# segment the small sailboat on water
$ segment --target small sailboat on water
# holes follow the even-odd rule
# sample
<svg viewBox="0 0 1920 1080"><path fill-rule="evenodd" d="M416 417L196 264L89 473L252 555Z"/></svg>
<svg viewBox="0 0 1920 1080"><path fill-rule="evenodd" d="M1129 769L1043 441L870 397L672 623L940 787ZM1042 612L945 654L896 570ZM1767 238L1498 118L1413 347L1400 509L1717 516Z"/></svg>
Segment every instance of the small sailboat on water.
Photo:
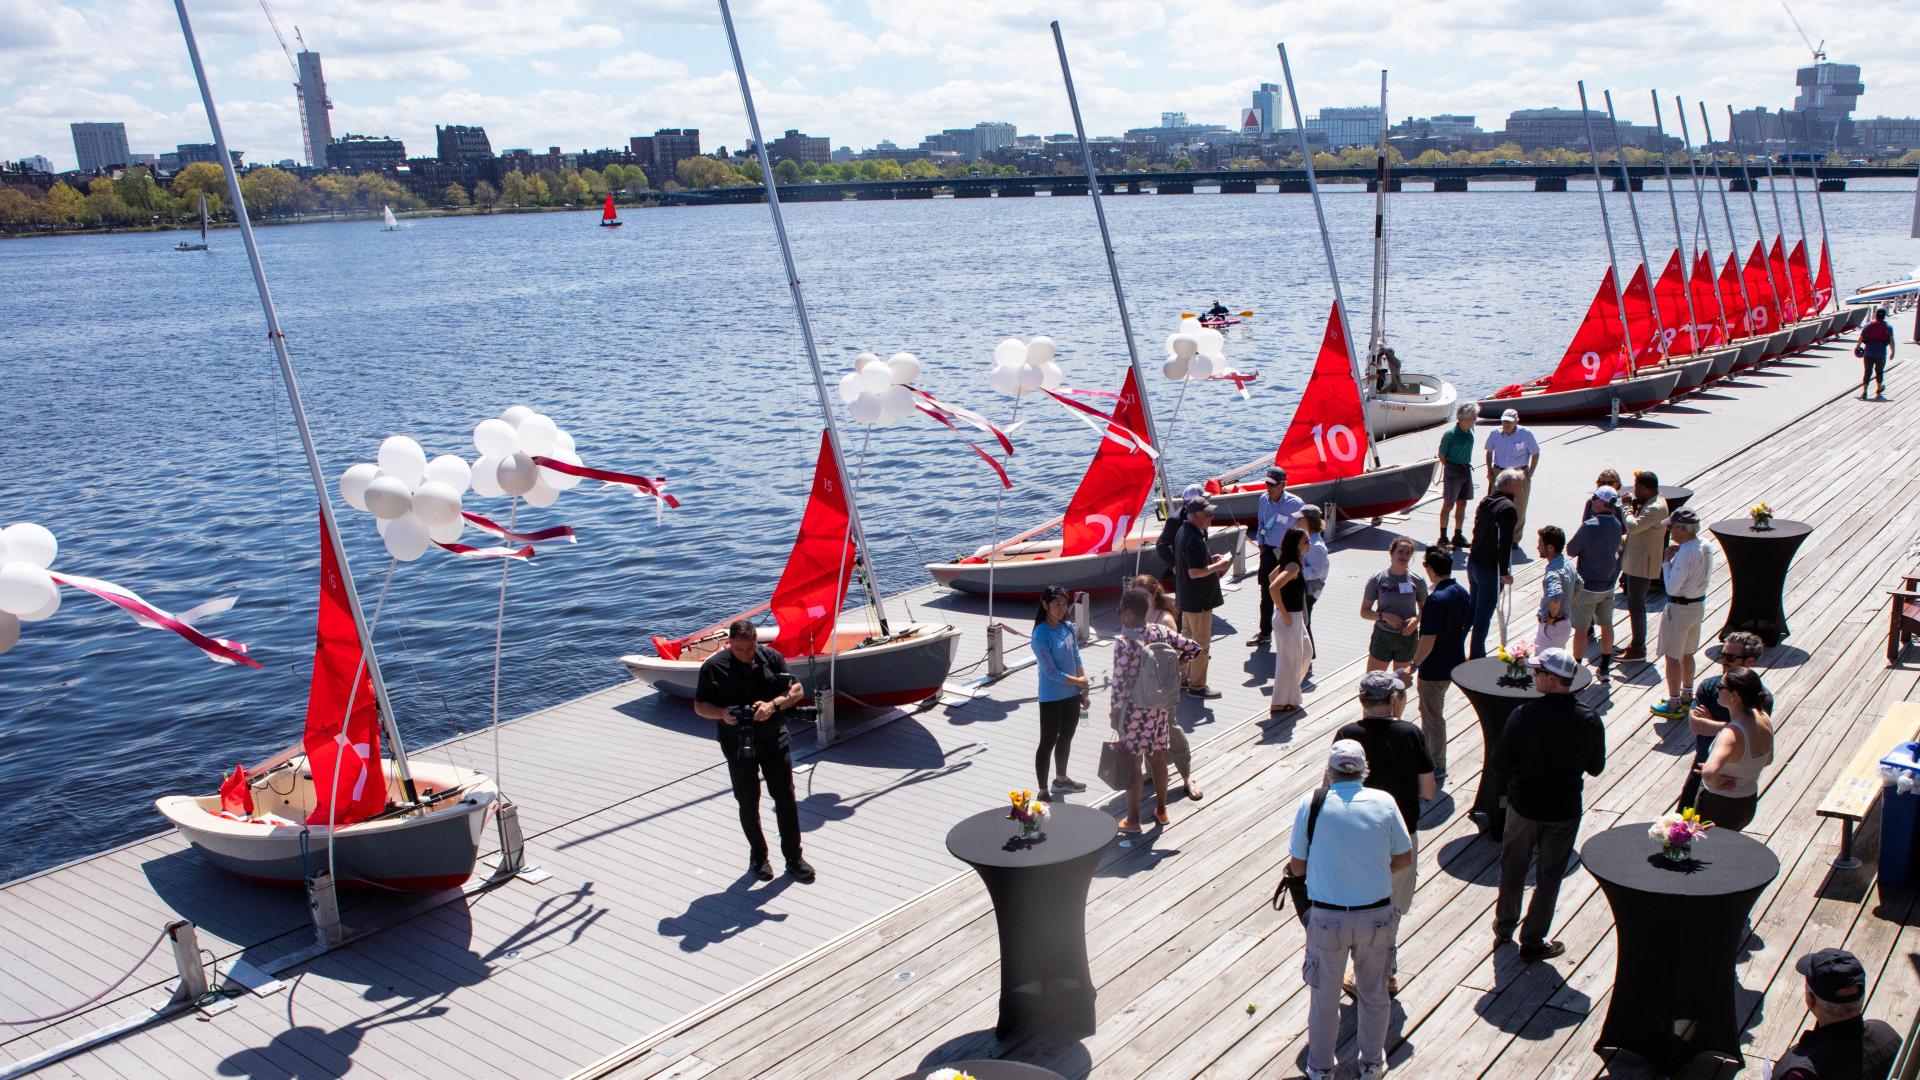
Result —
<svg viewBox="0 0 1920 1080"><path fill-rule="evenodd" d="M198 244L188 240L183 240L178 243L174 250L183 252L190 251L208 251L208 212L204 191L199 196L200 222L200 238Z"/></svg>
<svg viewBox="0 0 1920 1080"><path fill-rule="evenodd" d="M399 225L395 216L391 210L390 206L383 205L383 231L398 231Z"/></svg>
<svg viewBox="0 0 1920 1080"><path fill-rule="evenodd" d="M620 227L623 223L617 216L613 195L610 193L605 196L602 218L599 223L601 227Z"/></svg>

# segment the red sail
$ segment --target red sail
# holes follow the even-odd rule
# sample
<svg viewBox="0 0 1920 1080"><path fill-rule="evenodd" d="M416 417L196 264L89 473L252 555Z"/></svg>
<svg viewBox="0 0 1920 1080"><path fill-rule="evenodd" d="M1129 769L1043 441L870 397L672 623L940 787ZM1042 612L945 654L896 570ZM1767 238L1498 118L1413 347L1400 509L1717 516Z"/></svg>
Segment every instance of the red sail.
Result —
<svg viewBox="0 0 1920 1080"><path fill-rule="evenodd" d="M855 547L849 531L849 511L830 437L823 431L811 492L794 546L772 596L770 608L779 628L772 647L787 658L816 655L826 651L853 574Z"/></svg>
<svg viewBox="0 0 1920 1080"><path fill-rule="evenodd" d="M237 763L234 771L224 778L220 789L221 807L220 813L224 816L245 820L252 817L254 806L248 779L243 764Z"/></svg>
<svg viewBox="0 0 1920 1080"><path fill-rule="evenodd" d="M1646 268L1642 265L1636 269L1625 290L1624 299L1631 364L1625 366L1628 372L1641 365L1657 362L1659 353L1655 345L1654 315Z"/></svg>
<svg viewBox="0 0 1920 1080"><path fill-rule="evenodd" d="M1777 235L1767 255L1767 262L1773 277L1778 305L1779 325L1783 326L1797 320L1796 310L1798 303L1795 287L1789 272L1781 235Z"/></svg>
<svg viewBox="0 0 1920 1080"><path fill-rule="evenodd" d="M380 723L375 692L334 550L322 528L321 587L318 608L315 651L303 743L316 794L307 824L345 825L379 815L386 807L387 784L382 771Z"/></svg>
<svg viewBox="0 0 1920 1080"><path fill-rule="evenodd" d="M1742 337L1749 336L1758 331L1753 313L1747 309L1741 286L1741 272L1737 254L1730 253L1719 280L1719 290L1721 307L1728 317L1729 328Z"/></svg>
<svg viewBox="0 0 1920 1080"><path fill-rule="evenodd" d="M1788 265L1798 305L1799 318L1805 318L1815 313L1818 309L1815 303L1814 290L1808 263L1808 254L1803 240L1796 243L1788 257Z"/></svg>
<svg viewBox="0 0 1920 1080"><path fill-rule="evenodd" d="M1781 306L1773 282L1768 273L1763 244L1757 241L1743 271L1747 294L1753 305L1752 317L1754 333L1770 333L1778 329Z"/></svg>
<svg viewBox="0 0 1920 1080"><path fill-rule="evenodd" d="M613 196L610 193L606 195L603 210L603 221L611 221L617 218Z"/></svg>
<svg viewBox="0 0 1920 1080"><path fill-rule="evenodd" d="M1689 324L1685 279L1680 253L1676 248L1672 254L1653 292L1658 306L1659 320L1655 336L1649 339L1651 352L1657 354L1660 336L1664 335L1667 355L1682 356L1691 354L1694 350L1690 334L1684 332Z"/></svg>
<svg viewBox="0 0 1920 1080"><path fill-rule="evenodd" d="M1619 297L1613 271L1609 269L1561 361L1547 381L1547 391L1558 392L1596 386L1612 381L1622 354Z"/></svg>
<svg viewBox="0 0 1920 1080"><path fill-rule="evenodd" d="M1275 455L1275 464L1286 470L1291 484L1305 484L1358 475L1364 470L1368 439L1364 410L1353 372L1353 362L1338 303L1331 308L1316 363L1297 409Z"/></svg>
<svg viewBox="0 0 1920 1080"><path fill-rule="evenodd" d="M1812 310L1816 312L1824 311L1833 300L1834 290L1827 243L1823 240L1818 271L1812 283L1815 306Z"/></svg>
<svg viewBox="0 0 1920 1080"><path fill-rule="evenodd" d="M1152 458L1132 444L1131 437L1117 438L1110 434L1102 438L1090 465L1070 500L1063 518L1063 557L1120 550L1155 481L1155 464ZM1113 424L1131 433L1148 436L1148 430L1134 374L1130 366L1112 416Z"/></svg>
<svg viewBox="0 0 1920 1080"><path fill-rule="evenodd" d="M1713 268L1708 256L1703 250L1697 256L1690 280L1690 286L1694 311L1700 327L1700 344L1702 348L1717 346L1729 339L1726 316L1720 309Z"/></svg>

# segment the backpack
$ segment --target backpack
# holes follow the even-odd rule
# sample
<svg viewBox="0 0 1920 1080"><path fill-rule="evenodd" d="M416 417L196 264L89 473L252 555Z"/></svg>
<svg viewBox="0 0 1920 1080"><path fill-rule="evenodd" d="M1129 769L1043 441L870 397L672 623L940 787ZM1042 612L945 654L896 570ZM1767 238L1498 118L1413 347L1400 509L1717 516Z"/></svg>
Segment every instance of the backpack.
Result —
<svg viewBox="0 0 1920 1080"><path fill-rule="evenodd" d="M1138 632L1127 635L1142 654L1140 664L1131 686L1131 702L1137 708L1170 710L1178 706L1180 691L1180 658L1177 650L1167 642L1148 639Z"/></svg>

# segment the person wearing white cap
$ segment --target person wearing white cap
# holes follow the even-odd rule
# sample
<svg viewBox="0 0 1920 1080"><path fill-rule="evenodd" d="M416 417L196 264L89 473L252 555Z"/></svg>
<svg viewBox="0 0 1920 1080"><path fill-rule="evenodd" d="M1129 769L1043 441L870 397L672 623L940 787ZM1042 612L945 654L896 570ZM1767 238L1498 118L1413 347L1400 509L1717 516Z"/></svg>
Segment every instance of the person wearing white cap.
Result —
<svg viewBox="0 0 1920 1080"><path fill-rule="evenodd" d="M1502 470L1513 469L1521 472L1522 478L1509 493L1518 514L1518 521L1514 530L1515 546L1519 546L1525 534L1525 522L1532 477L1538 466L1541 456L1540 445L1531 430L1520 425L1518 412L1510 407L1502 413L1498 429L1488 435L1484 445L1487 482L1490 489L1494 487L1496 478Z"/></svg>
<svg viewBox="0 0 1920 1080"><path fill-rule="evenodd" d="M1615 587L1618 582L1624 525L1617 513L1617 489L1603 485L1594 490L1585 508L1586 518L1568 543L1567 554L1574 559L1581 586L1573 601L1572 656L1583 661L1589 645L1590 629L1597 628L1601 649L1596 664L1596 678L1604 684L1608 681L1613 649L1613 607Z"/></svg>
<svg viewBox="0 0 1920 1080"><path fill-rule="evenodd" d="M1302 801L1296 812L1290 842L1290 873L1305 876L1309 906L1303 978L1310 989L1307 1060L1309 1080L1333 1080L1340 1037L1340 1008L1343 978L1349 959L1353 964L1357 1010L1357 1039L1362 1079L1386 1075L1385 1045L1390 1016L1389 984L1400 916L1391 899L1393 873L1413 860L1412 843L1398 806L1388 793L1365 787L1368 761L1362 744L1341 738L1331 745L1324 787Z"/></svg>
<svg viewBox="0 0 1920 1080"><path fill-rule="evenodd" d="M1673 543L1664 554L1662 572L1667 601L1659 632L1659 646L1664 664L1669 700L1651 710L1656 714L1671 719L1685 717L1691 709L1689 694L1695 672L1695 655L1700 647L1706 595L1711 582L1712 562L1711 550L1699 541L1699 516L1692 510L1682 506L1666 519Z"/></svg>

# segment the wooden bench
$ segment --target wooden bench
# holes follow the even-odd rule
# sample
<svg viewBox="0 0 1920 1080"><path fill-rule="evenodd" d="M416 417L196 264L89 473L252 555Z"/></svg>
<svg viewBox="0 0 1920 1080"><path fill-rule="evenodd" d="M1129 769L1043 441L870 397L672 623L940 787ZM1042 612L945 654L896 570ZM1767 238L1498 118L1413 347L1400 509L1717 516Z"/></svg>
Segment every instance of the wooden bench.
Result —
<svg viewBox="0 0 1920 1080"><path fill-rule="evenodd" d="M1818 816L1841 819L1843 831L1841 855L1831 863L1836 869L1854 869L1862 865L1852 854L1854 828L1867 817L1881 796L1883 785L1878 772L1879 760L1897 746L1920 737L1920 702L1900 702L1891 706L1887 714L1858 749L1816 810Z"/></svg>
<svg viewBox="0 0 1920 1080"><path fill-rule="evenodd" d="M1891 612L1887 651L1888 663L1893 666L1899 666L1901 652L1913 636L1920 635L1920 575L1902 575L1902 590L1889 590Z"/></svg>

